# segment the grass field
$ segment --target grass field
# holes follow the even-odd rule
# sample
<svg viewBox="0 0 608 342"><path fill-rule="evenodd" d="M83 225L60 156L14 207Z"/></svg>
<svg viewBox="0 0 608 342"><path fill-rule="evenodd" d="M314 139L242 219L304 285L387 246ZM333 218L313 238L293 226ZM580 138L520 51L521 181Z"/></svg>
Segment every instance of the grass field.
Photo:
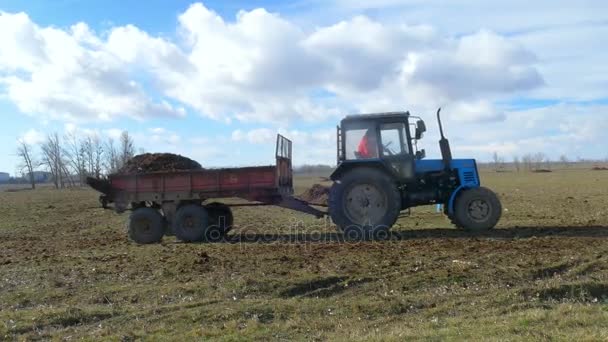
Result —
<svg viewBox="0 0 608 342"><path fill-rule="evenodd" d="M210 244L184 244L166 237L161 245L138 246L127 241L124 228L127 216L100 209L94 191L85 190L0 192L0 339L91 339L133 340L143 337L160 339L279 340L402 340L407 339L456 340L608 340L608 172L577 170L541 174L519 173L483 173L484 184L498 191L506 211L497 230L476 237L454 229L444 217L429 207L414 209L410 218L400 219L389 242L343 243L329 223L275 207L235 208L235 229L230 243ZM300 177L296 189L300 191L318 180Z"/></svg>

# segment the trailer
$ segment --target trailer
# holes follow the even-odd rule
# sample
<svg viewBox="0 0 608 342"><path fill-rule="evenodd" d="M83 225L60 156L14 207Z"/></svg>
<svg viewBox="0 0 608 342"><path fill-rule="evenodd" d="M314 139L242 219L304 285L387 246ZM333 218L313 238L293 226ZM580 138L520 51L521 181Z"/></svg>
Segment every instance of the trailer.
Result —
<svg viewBox="0 0 608 342"><path fill-rule="evenodd" d="M221 241L232 227L233 219L231 206L254 206L273 205L305 213L320 218L328 214L313 207L308 203L293 197L292 141L279 134L276 140L276 165L247 167L125 174L112 174L106 179L87 178L87 183L93 188L101 193L100 200L103 207L113 209L119 213L131 210L128 225L128 237L137 243L146 244L160 242L164 235L174 235L179 239L186 242L204 241L209 242ZM247 202L227 204L219 201L229 198L239 198Z"/></svg>

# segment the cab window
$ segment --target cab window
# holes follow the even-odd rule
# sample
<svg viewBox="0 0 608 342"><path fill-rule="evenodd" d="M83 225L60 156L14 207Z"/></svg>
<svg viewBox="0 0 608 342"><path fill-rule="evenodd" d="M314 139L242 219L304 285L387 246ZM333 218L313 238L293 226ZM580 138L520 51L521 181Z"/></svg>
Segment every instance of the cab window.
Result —
<svg viewBox="0 0 608 342"><path fill-rule="evenodd" d="M391 157L389 156L408 154L410 153L408 144L407 143L407 138L406 127L404 123L392 123L390 124L384 124L380 126L381 148L381 152L383 157Z"/></svg>
<svg viewBox="0 0 608 342"><path fill-rule="evenodd" d="M345 145L346 159L352 160L353 159L361 159L378 158L379 155L378 150L378 140L375 126L370 124L371 125L363 125L345 130Z"/></svg>

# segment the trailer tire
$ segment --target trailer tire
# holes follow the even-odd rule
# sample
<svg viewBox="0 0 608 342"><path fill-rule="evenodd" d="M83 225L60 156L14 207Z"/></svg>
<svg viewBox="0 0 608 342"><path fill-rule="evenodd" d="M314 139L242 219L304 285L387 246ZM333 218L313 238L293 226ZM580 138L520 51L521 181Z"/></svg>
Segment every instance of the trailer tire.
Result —
<svg viewBox="0 0 608 342"><path fill-rule="evenodd" d="M209 225L204 238L206 242L219 242L225 239L226 235L233 227L233 216L231 208L223 203L215 202L205 205L205 207L209 216Z"/></svg>
<svg viewBox="0 0 608 342"><path fill-rule="evenodd" d="M132 212L129 218L127 230L128 230L128 235L131 240L139 244L148 244L157 243L162 240L164 233L164 221L162 216L157 210L150 208L138 208Z"/></svg>
<svg viewBox="0 0 608 342"><path fill-rule="evenodd" d="M203 241L209 224L209 216L206 209L200 205L192 204L188 204L179 208L177 211L173 221L173 231L178 239L187 242L196 242Z"/></svg>
<svg viewBox="0 0 608 342"><path fill-rule="evenodd" d="M344 234L347 240L365 240L381 238L388 235L388 232L398 218L401 208L401 197L398 189L393 179L383 171L377 169L360 167L347 172L333 184L330 191L329 206L330 215L333 221Z"/></svg>
<svg viewBox="0 0 608 342"><path fill-rule="evenodd" d="M489 230L494 228L500 219L502 214L502 205L497 195L492 191L483 187L465 189L456 199L454 206L454 213L452 222L459 228L473 232L480 232Z"/></svg>

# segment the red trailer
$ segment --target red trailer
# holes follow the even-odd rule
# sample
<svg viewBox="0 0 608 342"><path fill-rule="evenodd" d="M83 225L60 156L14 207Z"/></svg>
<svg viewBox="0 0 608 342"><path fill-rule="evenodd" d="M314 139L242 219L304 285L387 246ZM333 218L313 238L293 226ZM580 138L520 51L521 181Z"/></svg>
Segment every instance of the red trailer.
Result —
<svg viewBox="0 0 608 342"><path fill-rule="evenodd" d="M130 174L114 174L103 180L88 178L88 184L101 193L100 201L106 208L110 203L117 212L132 210L129 220L128 229L129 237L137 243L155 243L160 241L164 235L174 235L181 240L189 242L198 241L212 242L222 240L231 227L233 219L230 206L257 205L274 205L321 217L327 214L312 207L307 203L293 197L292 142L279 134L276 143L276 165L270 166L247 167ZM222 203L209 201L223 198L240 198L249 202L229 205Z"/></svg>

